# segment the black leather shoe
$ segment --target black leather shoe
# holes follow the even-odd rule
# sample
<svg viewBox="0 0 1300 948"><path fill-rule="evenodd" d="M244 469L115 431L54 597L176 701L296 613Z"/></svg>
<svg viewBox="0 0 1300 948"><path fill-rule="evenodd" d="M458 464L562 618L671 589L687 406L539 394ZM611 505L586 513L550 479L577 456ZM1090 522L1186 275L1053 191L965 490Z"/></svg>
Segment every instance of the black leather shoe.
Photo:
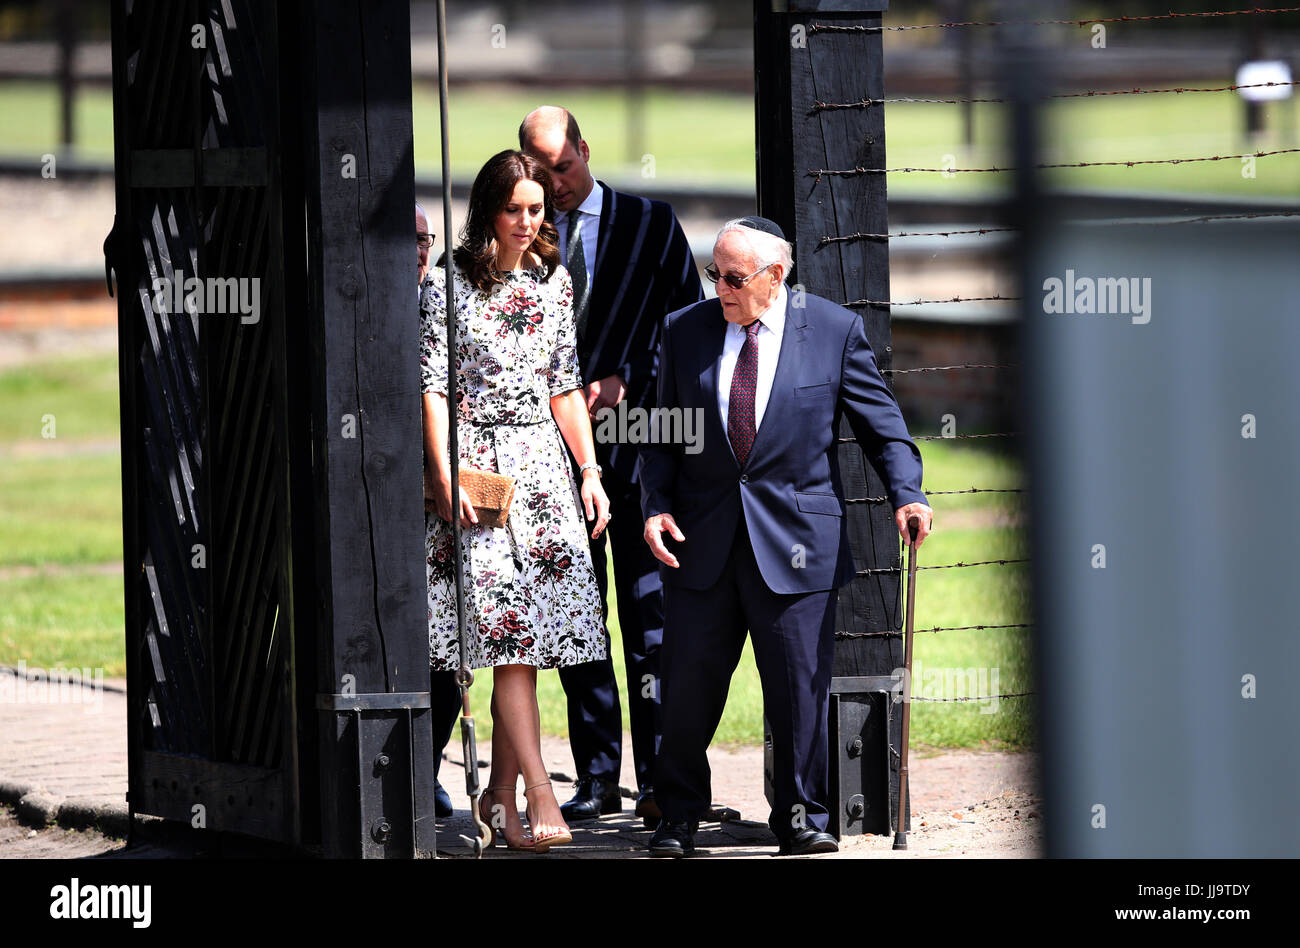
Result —
<svg viewBox="0 0 1300 948"><path fill-rule="evenodd" d="M648 846L651 857L662 858L680 858L695 855L694 836L698 828L698 822L676 822L662 819L650 841Z"/></svg>
<svg viewBox="0 0 1300 948"><path fill-rule="evenodd" d="M565 821L569 824L595 819L601 816L622 812L622 802L619 785L615 782L584 775L579 778L574 795L570 800L561 805L561 813Z"/></svg>
<svg viewBox="0 0 1300 948"><path fill-rule="evenodd" d="M805 855L838 852L838 844L835 838L831 834L810 829L806 829L795 834L792 838L781 841L778 855Z"/></svg>
<svg viewBox="0 0 1300 948"><path fill-rule="evenodd" d="M635 815L642 818L644 827L648 830L654 830L662 819L662 814L655 800L653 788L649 786L642 786L636 800L635 809Z"/></svg>
<svg viewBox="0 0 1300 948"><path fill-rule="evenodd" d="M450 817L454 814L454 810L450 796L437 780L435 783L435 816L441 819Z"/></svg>

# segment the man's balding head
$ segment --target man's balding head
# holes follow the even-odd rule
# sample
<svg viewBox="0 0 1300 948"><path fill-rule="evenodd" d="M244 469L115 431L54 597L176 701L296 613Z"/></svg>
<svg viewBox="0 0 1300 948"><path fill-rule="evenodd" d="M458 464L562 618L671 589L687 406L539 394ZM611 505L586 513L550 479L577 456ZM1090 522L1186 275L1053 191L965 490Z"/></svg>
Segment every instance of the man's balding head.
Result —
<svg viewBox="0 0 1300 948"><path fill-rule="evenodd" d="M529 113L518 128L520 149L543 163L552 176L554 189L554 205L557 213L565 213L581 205L591 192L595 182L588 166L590 151L572 114L564 108L553 106L542 106Z"/></svg>
<svg viewBox="0 0 1300 948"><path fill-rule="evenodd" d="M529 143L536 139L550 139L561 133L576 149L580 146L582 136L575 118L567 109L555 106L542 106L529 113L522 122L518 130L519 144L522 151L529 152Z"/></svg>

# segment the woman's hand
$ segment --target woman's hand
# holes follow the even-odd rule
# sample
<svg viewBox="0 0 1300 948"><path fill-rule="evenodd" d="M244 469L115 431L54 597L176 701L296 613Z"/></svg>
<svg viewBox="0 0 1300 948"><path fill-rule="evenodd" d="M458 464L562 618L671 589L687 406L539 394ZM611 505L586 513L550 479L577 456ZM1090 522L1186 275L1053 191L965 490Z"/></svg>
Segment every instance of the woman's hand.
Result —
<svg viewBox="0 0 1300 948"><path fill-rule="evenodd" d="M446 522L451 523L451 487L449 477L437 484L435 492L435 503L437 515ZM472 525L477 525L478 521L476 512L464 488L459 488L461 525L466 528Z"/></svg>
<svg viewBox="0 0 1300 948"><path fill-rule="evenodd" d="M581 495L587 521L596 520L596 525L591 535L592 540L598 538L605 528L610 519L609 502L598 473L592 469L583 473L583 481L581 489Z"/></svg>

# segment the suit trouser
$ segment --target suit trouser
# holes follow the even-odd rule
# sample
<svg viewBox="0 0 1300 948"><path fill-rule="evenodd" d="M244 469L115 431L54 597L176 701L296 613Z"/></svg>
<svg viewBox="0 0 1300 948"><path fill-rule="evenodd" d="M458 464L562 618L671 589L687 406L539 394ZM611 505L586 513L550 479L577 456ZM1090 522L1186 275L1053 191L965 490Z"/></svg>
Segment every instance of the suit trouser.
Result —
<svg viewBox="0 0 1300 948"><path fill-rule="evenodd" d="M434 754L434 775L437 782L443 752L449 740L461 707L459 687L455 684L455 671L430 670L431 698L431 718Z"/></svg>
<svg viewBox="0 0 1300 948"><path fill-rule="evenodd" d="M723 712L729 685L748 632L752 640L773 747L773 801L769 824L779 839L787 839L802 828L827 831L828 768L827 731L829 692L834 646L835 590L779 595L768 588L758 569L742 514L728 561L716 583L706 590L689 590L669 583L664 587L665 631L661 657L663 734L655 765L656 800L666 820L700 821L711 804L710 769L706 753Z"/></svg>
<svg viewBox="0 0 1300 948"><path fill-rule="evenodd" d="M663 631L662 589L657 562L644 540L639 485L628 485L613 471L603 474L603 485L610 499L612 519L603 535L591 543L592 558L604 608L608 616L607 534L610 538L618 613L626 670L631 738L638 787L650 786L659 725L659 653ZM607 659L559 668L560 678L567 697L570 742L577 773L617 782L621 770L622 722L619 690L614 674L613 655L607 626L605 630Z"/></svg>

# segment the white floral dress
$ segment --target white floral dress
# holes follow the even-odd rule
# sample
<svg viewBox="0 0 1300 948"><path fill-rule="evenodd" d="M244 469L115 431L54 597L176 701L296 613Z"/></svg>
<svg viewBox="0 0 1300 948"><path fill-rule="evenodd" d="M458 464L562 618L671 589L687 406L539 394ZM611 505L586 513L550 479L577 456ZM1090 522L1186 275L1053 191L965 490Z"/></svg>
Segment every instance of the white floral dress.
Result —
<svg viewBox="0 0 1300 948"><path fill-rule="evenodd" d="M581 387L570 275L561 265L546 282L544 266L511 272L487 294L470 285L458 267L456 275L458 448L462 464L515 477L515 491L505 527L470 526L461 530L470 667L522 664L551 669L606 658L601 603L569 455L550 411L549 398ZM425 513L430 661L434 671L459 668L451 525L433 513ZM447 394L446 312L443 270L437 267L425 283L420 296L422 391Z"/></svg>

